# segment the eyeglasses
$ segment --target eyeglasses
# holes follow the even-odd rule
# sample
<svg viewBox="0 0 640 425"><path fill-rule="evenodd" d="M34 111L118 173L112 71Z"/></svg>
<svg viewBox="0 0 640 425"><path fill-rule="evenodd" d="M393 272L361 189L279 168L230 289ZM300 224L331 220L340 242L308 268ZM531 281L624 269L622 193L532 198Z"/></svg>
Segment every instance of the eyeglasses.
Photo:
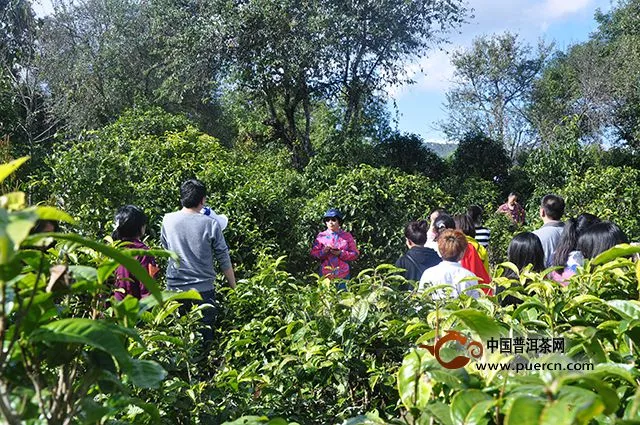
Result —
<svg viewBox="0 0 640 425"><path fill-rule="evenodd" d="M325 217L324 220L324 222L334 221L339 222L339 218L335 217Z"/></svg>

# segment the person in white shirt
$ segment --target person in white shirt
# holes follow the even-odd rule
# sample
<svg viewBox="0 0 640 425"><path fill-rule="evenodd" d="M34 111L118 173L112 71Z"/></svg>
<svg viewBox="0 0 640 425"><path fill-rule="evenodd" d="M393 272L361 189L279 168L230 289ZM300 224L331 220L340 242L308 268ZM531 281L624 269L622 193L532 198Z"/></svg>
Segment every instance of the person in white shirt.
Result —
<svg viewBox="0 0 640 425"><path fill-rule="evenodd" d="M424 271L420 280L419 285L418 292L423 292L427 287L445 284L450 285L453 290L449 293L451 297L457 297L464 292L468 295L474 298L478 298L480 294L477 290L469 290L468 288L478 284L476 275L461 266L460 262L468 245L465 235L461 232L457 230L445 230L438 238L438 249L443 261L439 264ZM447 297L447 293L442 288L432 293L433 299L443 299Z"/></svg>

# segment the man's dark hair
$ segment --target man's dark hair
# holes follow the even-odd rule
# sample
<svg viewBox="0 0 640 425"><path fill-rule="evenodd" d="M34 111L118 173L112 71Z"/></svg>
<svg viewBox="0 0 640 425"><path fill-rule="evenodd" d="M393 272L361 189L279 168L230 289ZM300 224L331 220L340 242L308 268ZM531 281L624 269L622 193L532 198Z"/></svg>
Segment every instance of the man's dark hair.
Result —
<svg viewBox="0 0 640 425"><path fill-rule="evenodd" d="M199 180L195 179L191 179L186 181L182 184L180 188L181 202L182 206L186 208L193 208L198 206L206 195L206 187L204 183Z"/></svg>
<svg viewBox="0 0 640 425"><path fill-rule="evenodd" d="M565 203L563 198L557 195L553 194L548 194L543 197L541 201L541 207L544 211L547 217L553 220L560 220L564 213L565 207Z"/></svg>
<svg viewBox="0 0 640 425"><path fill-rule="evenodd" d="M412 242L417 245L423 245L427 242L428 223L424 220L419 221L413 221L408 223L405 228L405 237Z"/></svg>

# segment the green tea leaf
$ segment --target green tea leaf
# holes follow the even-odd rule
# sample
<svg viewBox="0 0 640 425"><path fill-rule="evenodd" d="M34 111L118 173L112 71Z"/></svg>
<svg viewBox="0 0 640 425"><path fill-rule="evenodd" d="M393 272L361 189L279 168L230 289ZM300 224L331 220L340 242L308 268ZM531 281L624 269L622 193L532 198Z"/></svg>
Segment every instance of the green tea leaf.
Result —
<svg viewBox="0 0 640 425"><path fill-rule="evenodd" d="M10 175L29 159L29 157L22 157L5 164L0 164L0 182L1 183Z"/></svg>
<svg viewBox="0 0 640 425"><path fill-rule="evenodd" d="M635 254L640 253L640 246L636 245L624 244L620 244L600 254L594 259L591 262L591 264L598 265L604 264L609 262L617 258L622 257L629 257Z"/></svg>
<svg viewBox="0 0 640 425"><path fill-rule="evenodd" d="M478 334L483 340L487 340L492 337L499 337L503 332L503 330L496 320L490 317L482 311L471 309L462 310L456 311L451 315L459 318L462 321L466 328Z"/></svg>
<svg viewBox="0 0 640 425"><path fill-rule="evenodd" d="M504 425L539 425L540 417L544 408L544 403L539 398L528 396L520 396L513 401L506 415Z"/></svg>
<svg viewBox="0 0 640 425"><path fill-rule="evenodd" d="M431 395L432 387L428 376L423 376L423 362L424 352L420 350L413 350L403 358L403 363L398 372L398 377L397 381L400 397L404 405L408 408L418 407L418 408L426 406Z"/></svg>
<svg viewBox="0 0 640 425"><path fill-rule="evenodd" d="M127 371L127 375L131 380L134 385L143 388L157 388L160 382L167 376L167 372L159 364L154 361L148 360L132 359L130 366Z"/></svg>
<svg viewBox="0 0 640 425"><path fill-rule="evenodd" d="M159 302L162 302L162 293L158 284L141 265L135 258L132 258L117 249L95 241L87 239L75 234L57 233L50 233L46 235L55 239L74 242L92 249L112 259L125 266L149 291ZM33 235L28 238L29 243L34 243L46 236L40 235Z"/></svg>
<svg viewBox="0 0 640 425"><path fill-rule="evenodd" d="M450 411L451 419L454 424L482 424L487 422L482 420L486 413L493 403L493 399L482 391L473 389L459 391L453 398Z"/></svg>
<svg viewBox="0 0 640 425"><path fill-rule="evenodd" d="M70 224L76 224L76 221L70 215L65 212L53 207L49 206L35 206L35 211L39 218L43 220L61 221Z"/></svg>
<svg viewBox="0 0 640 425"><path fill-rule="evenodd" d="M606 302L613 310L625 319L631 319L640 320L640 302L633 300L611 300Z"/></svg>

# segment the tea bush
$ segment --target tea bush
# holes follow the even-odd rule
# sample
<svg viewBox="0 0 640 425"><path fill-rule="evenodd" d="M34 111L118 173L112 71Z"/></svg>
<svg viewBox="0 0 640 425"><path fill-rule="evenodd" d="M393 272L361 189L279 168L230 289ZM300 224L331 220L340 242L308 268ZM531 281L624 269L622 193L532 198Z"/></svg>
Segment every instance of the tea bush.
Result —
<svg viewBox="0 0 640 425"><path fill-rule="evenodd" d="M637 182L640 181L640 170L627 167L608 167L606 168L592 168L582 175L573 177L561 192L566 198L568 216L575 216L584 212L589 212L601 218L610 220L618 224L631 239L636 240L640 239L640 188Z"/></svg>
<svg viewBox="0 0 640 425"><path fill-rule="evenodd" d="M256 264L258 251L266 251L274 256L288 255L291 271L307 272L313 269L308 253L317 230L322 227L321 216L328 207L339 207L347 216L346 226L353 231L364 255L357 264L360 269L382 262L394 261L403 251L402 228L407 221L425 217L431 208L449 203L450 199L435 183L422 176L406 174L397 170L363 165L350 169L313 162L303 174L291 169L286 152L272 150L257 152L224 148L213 138L199 131L182 118L155 110L151 112L130 112L115 123L78 140L69 141L59 148L49 161L51 169L47 184L50 193L58 198L58 203L80 220L80 233L101 238L109 234L112 215L119 206L130 203L140 206L149 215L151 243L158 243L159 225L164 214L179 208L179 185L186 179L196 177L205 182L209 190L209 202L217 212L226 214L231 220L225 233L235 264L248 271Z"/></svg>
<svg viewBox="0 0 640 425"><path fill-rule="evenodd" d="M405 174L395 169L383 168L375 168L368 165L362 165L340 175L334 185L320 192L305 205L298 218L298 251L307 253L317 230L323 230L322 215L328 207L336 207L345 214L344 228L352 233L361 252L360 258L357 263L358 268L374 267L382 262L394 262L405 249L403 229L408 221L428 218L430 211L436 207L449 204L452 200L439 187L436 183L423 176Z"/></svg>
<svg viewBox="0 0 640 425"><path fill-rule="evenodd" d="M137 253L71 234L27 235L38 218L73 221L67 214L49 207L26 207L23 193L0 196L0 307L0 414L7 423L130 423L153 424L232 423L371 424L541 424L551 419L561 424L630 424L640 421L638 361L640 357L640 267L629 258L640 251L640 247L619 245L586 263L565 287L525 268L513 281L495 274L494 283L508 289L498 296L433 300L430 291L420 294L397 290L403 281L389 264L363 270L348 283L348 291L339 291L328 279L309 277L303 280L282 269L285 259L257 253L256 265L234 290L219 291L222 314L216 330L216 344L203 351L199 333L199 310L180 310L179 299L198 295L164 293L132 257ZM490 337L563 337L565 352L539 358L527 352L519 361L582 362L594 365L593 369L579 374L563 370L514 373L479 369L474 361L457 370L446 369L419 345L430 343L449 330L463 332L486 347ZM336 191L322 190L304 206L310 217L316 201L350 199L351 193L361 196L358 204L375 205L388 193L404 203L432 185L388 169L372 170L362 166L339 178ZM141 301L128 297L120 302L109 298L109 277L119 264L125 264L154 294ZM511 354L486 351L481 361L504 365L515 360ZM509 220L499 215L495 243L502 246L509 238ZM524 301L518 306L500 307L504 295L516 295ZM19 162L0 167L0 180L19 166ZM392 201L389 214L406 214ZM341 207L358 218L347 202ZM152 256L169 255L162 251L151 251ZM293 187L300 182L294 178L287 186ZM418 201L411 208L427 208Z"/></svg>

